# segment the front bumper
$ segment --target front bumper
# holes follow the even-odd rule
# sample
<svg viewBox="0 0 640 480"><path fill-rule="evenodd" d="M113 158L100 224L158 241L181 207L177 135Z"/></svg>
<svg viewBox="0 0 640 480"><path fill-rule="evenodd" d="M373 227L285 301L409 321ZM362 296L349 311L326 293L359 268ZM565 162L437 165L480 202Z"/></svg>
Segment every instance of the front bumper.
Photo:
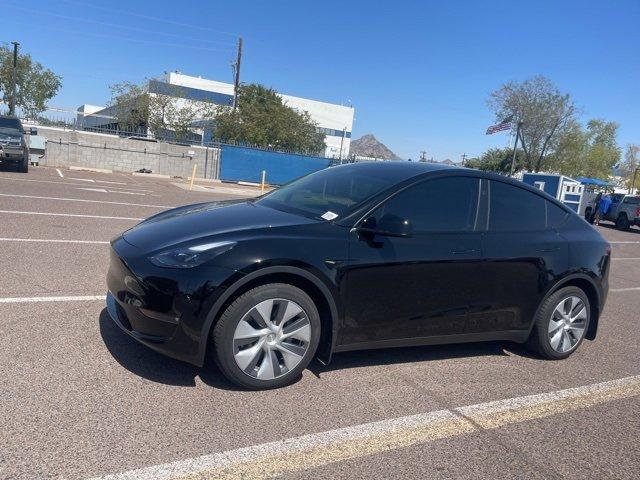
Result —
<svg viewBox="0 0 640 480"><path fill-rule="evenodd" d="M202 342L206 342L208 332L203 332L206 317L215 301L224 290L221 286L235 271L216 267L189 269L173 269L157 267L147 260L146 254L120 237L112 241L110 264L107 279L107 309L112 320L126 333L139 342L165 355L199 366L203 364L204 358L201 347Z"/></svg>
<svg viewBox="0 0 640 480"><path fill-rule="evenodd" d="M0 151L0 163L19 163L23 161L27 154L23 149L17 148L11 148L3 147Z"/></svg>

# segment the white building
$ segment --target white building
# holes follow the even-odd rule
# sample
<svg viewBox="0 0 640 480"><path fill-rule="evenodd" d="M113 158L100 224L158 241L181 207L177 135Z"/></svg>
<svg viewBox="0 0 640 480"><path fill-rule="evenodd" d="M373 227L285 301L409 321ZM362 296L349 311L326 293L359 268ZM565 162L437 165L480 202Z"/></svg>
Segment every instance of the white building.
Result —
<svg viewBox="0 0 640 480"><path fill-rule="evenodd" d="M318 129L324 133L326 146L325 156L339 158L342 147L342 158L346 157L349 151L354 115L353 107L339 105L282 94L279 94L285 104L299 111L306 111L318 125ZM169 72L160 77L149 81L148 88L151 94L175 96L193 101L200 101L218 104L232 106L234 89L232 84L185 75L177 72ZM84 105L78 108L78 116L84 126L98 128L113 124L113 107L98 109L94 106ZM208 140L206 130L203 134L205 141Z"/></svg>

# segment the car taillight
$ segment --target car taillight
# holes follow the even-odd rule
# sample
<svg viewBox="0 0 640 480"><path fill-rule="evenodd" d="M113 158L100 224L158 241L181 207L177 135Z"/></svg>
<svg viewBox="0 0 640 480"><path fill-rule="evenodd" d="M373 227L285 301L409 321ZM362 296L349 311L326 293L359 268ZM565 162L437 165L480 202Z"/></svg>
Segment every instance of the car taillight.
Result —
<svg viewBox="0 0 640 480"><path fill-rule="evenodd" d="M635 215L636 217L640 217L640 208L639 206L636 210Z"/></svg>

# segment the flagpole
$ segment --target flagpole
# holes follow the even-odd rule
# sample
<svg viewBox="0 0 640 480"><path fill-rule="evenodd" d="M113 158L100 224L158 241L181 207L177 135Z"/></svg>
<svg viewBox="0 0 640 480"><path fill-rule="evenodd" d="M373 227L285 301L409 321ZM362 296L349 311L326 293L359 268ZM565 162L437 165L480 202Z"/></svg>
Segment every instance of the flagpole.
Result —
<svg viewBox="0 0 640 480"><path fill-rule="evenodd" d="M517 146L518 141L520 134L520 130L522 123L523 122L518 121L513 150L512 157L510 173L509 177L513 177L514 171L515 162Z"/></svg>

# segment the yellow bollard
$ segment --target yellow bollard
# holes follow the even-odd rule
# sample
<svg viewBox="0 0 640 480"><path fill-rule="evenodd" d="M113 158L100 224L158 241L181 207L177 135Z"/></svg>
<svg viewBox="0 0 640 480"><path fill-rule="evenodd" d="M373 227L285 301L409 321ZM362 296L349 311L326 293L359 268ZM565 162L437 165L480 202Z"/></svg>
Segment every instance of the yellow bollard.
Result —
<svg viewBox="0 0 640 480"><path fill-rule="evenodd" d="M189 187L189 191L191 191L193 187L197 167L197 163L194 163L192 173Z"/></svg>
<svg viewBox="0 0 640 480"><path fill-rule="evenodd" d="M265 188L266 175L266 171L263 170L262 172L261 189L261 193L264 194Z"/></svg>

